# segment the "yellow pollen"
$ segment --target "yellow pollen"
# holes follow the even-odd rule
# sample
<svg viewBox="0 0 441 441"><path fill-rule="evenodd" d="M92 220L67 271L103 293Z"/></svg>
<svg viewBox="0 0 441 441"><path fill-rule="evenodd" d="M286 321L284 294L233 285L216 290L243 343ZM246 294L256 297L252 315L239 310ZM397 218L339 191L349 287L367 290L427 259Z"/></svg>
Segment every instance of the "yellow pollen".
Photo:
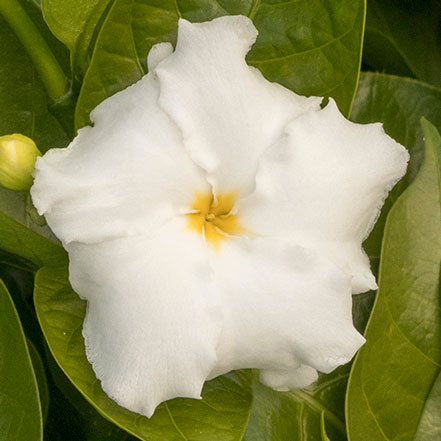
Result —
<svg viewBox="0 0 441 441"><path fill-rule="evenodd" d="M194 202L191 206L192 213L186 215L188 219L187 230L194 231L204 235L206 243L212 245L215 249L219 249L220 243L225 240L230 236L236 235L244 230L240 225L239 220L237 215L231 213L237 198L237 192L224 195L220 195L215 198L210 194L204 194L196 193Z"/></svg>

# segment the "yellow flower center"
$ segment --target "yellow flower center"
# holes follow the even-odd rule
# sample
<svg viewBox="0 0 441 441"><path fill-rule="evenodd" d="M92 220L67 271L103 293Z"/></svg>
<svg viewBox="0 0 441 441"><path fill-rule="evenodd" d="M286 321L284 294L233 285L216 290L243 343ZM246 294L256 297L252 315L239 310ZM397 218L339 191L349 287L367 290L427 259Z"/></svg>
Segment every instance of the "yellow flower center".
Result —
<svg viewBox="0 0 441 441"><path fill-rule="evenodd" d="M211 194L203 194L197 193L195 199L191 207L192 212L187 215L188 220L187 229L204 235L205 241L218 250L221 242L238 233L244 231L240 224L237 214L232 214L232 210L235 204L237 196L237 192L232 193L215 197Z"/></svg>

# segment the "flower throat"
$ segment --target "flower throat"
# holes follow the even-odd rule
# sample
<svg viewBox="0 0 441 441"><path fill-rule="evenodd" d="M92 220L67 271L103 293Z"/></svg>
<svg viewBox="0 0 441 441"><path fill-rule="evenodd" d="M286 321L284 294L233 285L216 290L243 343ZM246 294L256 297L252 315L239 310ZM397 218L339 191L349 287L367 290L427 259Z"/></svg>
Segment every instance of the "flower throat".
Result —
<svg viewBox="0 0 441 441"><path fill-rule="evenodd" d="M206 194L196 193L195 199L191 207L192 212L187 215L188 220L187 229L204 235L206 243L212 245L215 249L219 249L220 243L232 236L244 231L240 224L237 214L232 214L232 210L235 204L237 197L237 192L233 192L225 195L220 195L215 198L212 194Z"/></svg>

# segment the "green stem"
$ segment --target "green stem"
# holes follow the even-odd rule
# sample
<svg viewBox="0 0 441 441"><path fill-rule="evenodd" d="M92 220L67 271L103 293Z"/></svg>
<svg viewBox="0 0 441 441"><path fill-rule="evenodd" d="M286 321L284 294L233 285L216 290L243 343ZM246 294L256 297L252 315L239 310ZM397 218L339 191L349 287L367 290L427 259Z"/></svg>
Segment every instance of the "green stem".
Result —
<svg viewBox="0 0 441 441"><path fill-rule="evenodd" d="M17 0L0 0L0 13L15 33L23 45L31 59L45 87L49 97L55 101L59 100L69 91L69 81L49 47L35 25Z"/></svg>

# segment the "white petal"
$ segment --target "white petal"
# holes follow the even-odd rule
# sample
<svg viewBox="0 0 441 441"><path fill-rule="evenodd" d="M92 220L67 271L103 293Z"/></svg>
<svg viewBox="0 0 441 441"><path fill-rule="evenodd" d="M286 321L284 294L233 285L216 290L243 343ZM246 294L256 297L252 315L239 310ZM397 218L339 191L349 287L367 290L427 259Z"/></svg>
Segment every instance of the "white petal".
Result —
<svg viewBox="0 0 441 441"><path fill-rule="evenodd" d="M304 387L317 379L315 371L329 372L338 366L349 361L365 340L352 325L352 301L350 289L350 278L336 266L313 251L309 251L290 242L269 238L259 238L251 239L242 238L223 241L221 251L211 256L217 284L221 292L224 318L223 329L217 350L218 362L210 378L236 368L258 368L265 383L279 390L287 390L293 387Z"/></svg>
<svg viewBox="0 0 441 441"><path fill-rule="evenodd" d="M90 114L95 126L81 129L78 135L67 149L52 149L37 161L34 185L31 192L34 203L40 214L44 214L51 229L64 244L74 241L91 243L117 237L144 234L155 229L177 212L187 210L194 198L194 191L209 192L210 188L202 172L190 159L182 144L181 133L157 104L158 92L158 81L150 74L132 86L104 101Z"/></svg>
<svg viewBox="0 0 441 441"><path fill-rule="evenodd" d="M300 389L308 386L315 382L318 378L317 371L312 367L305 365L300 365L297 367L289 370L273 369L265 369L260 372L260 381L267 386L279 391L288 391L294 389Z"/></svg>
<svg viewBox="0 0 441 441"><path fill-rule="evenodd" d="M279 85L268 81L255 69L248 66L244 58L256 38L257 32L251 21L243 16L225 16L206 23L191 23L185 20L179 20L178 40L175 52L160 64L156 69L160 82L160 104L174 120L182 131L185 144L193 159L208 172L209 180L217 193L228 193L239 190L244 194L253 188L257 158L281 135L284 127L289 120L311 108L318 108L320 99L301 97Z"/></svg>
<svg viewBox="0 0 441 441"><path fill-rule="evenodd" d="M286 138L266 152L261 160L256 180L256 192L242 202L238 209L243 226L257 234L290 237L303 246L315 249L327 256L353 276L353 293L376 288L375 280L370 270L369 261L362 248L362 243L375 223L388 192L405 173L409 156L405 149L385 134L381 124L358 125L347 121L339 112L332 100L323 111L305 114L289 124Z"/></svg>
<svg viewBox="0 0 441 441"><path fill-rule="evenodd" d="M166 58L173 53L173 47L170 43L166 42L164 43L160 43L153 46L150 51L148 55L147 60L148 70L151 71L155 69L158 64Z"/></svg>
<svg viewBox="0 0 441 441"><path fill-rule="evenodd" d="M201 237L184 232L185 222L181 217L168 223L158 231L154 238L135 237L108 241L101 244L85 244L72 243L67 246L70 258L70 280L75 291L82 297L88 300L88 308L83 330L88 358L102 384L103 390L121 406L150 417L159 403L175 397L199 398L203 383L216 362L215 350L220 328L220 312L205 247Z"/></svg>

